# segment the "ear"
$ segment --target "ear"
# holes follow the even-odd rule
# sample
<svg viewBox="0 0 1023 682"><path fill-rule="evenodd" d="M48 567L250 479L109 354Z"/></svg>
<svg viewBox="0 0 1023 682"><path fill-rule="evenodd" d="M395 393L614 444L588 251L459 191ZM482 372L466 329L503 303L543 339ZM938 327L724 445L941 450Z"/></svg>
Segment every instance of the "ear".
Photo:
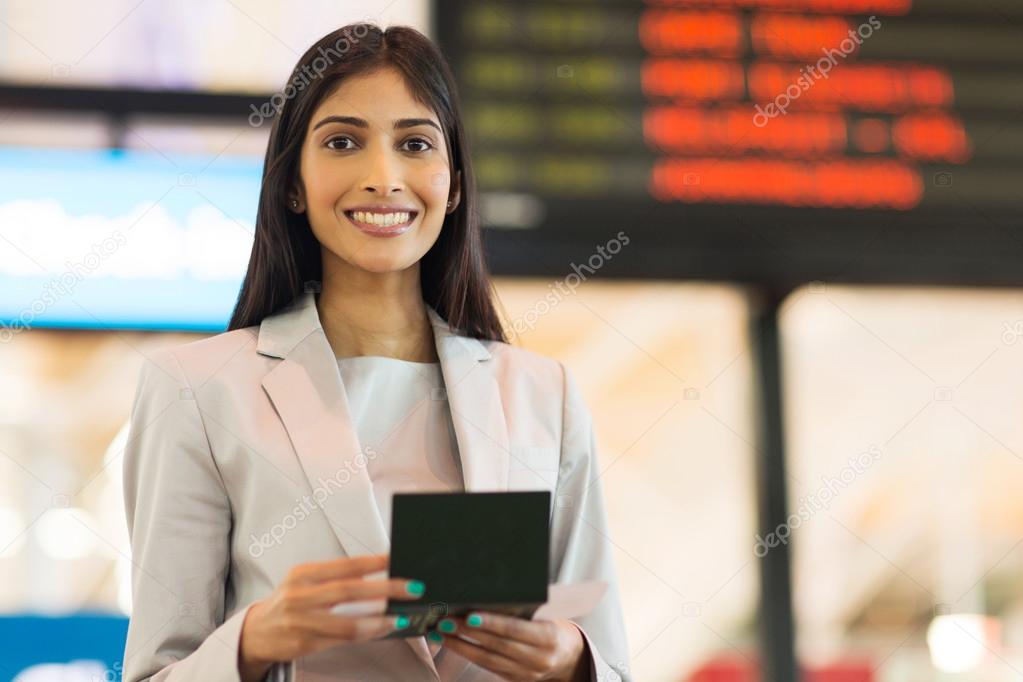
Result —
<svg viewBox="0 0 1023 682"><path fill-rule="evenodd" d="M287 208L293 212L299 214L305 212L305 202L304 193L301 186L293 186L286 196Z"/></svg>
<svg viewBox="0 0 1023 682"><path fill-rule="evenodd" d="M450 206L446 211L447 215L453 213L457 208L460 202L461 196L461 172L460 170L456 172L456 177L450 199Z"/></svg>

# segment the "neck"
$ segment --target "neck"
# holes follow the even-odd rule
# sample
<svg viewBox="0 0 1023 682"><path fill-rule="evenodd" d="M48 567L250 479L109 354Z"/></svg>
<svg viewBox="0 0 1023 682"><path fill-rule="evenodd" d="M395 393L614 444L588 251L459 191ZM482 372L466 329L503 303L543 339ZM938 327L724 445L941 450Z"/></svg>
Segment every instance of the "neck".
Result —
<svg viewBox="0 0 1023 682"><path fill-rule="evenodd" d="M375 273L354 269L346 269L343 273L325 268L321 292L317 297L317 307L322 327L336 357L381 356L419 362L437 362L437 357L432 326L422 296L418 263L400 272Z"/></svg>

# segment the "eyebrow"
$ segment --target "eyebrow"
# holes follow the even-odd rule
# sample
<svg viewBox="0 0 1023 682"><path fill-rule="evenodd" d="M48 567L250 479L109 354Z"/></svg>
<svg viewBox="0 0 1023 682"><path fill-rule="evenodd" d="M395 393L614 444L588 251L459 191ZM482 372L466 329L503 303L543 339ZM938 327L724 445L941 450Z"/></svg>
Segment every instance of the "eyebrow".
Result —
<svg viewBox="0 0 1023 682"><path fill-rule="evenodd" d="M314 131L322 126L332 123L348 124L360 128L368 128L369 124L366 120L357 117L332 115L324 118L317 122L313 128ZM426 118L405 118L394 121L393 128L397 130L423 125L428 125L436 128L438 132L442 132L437 123L430 119Z"/></svg>

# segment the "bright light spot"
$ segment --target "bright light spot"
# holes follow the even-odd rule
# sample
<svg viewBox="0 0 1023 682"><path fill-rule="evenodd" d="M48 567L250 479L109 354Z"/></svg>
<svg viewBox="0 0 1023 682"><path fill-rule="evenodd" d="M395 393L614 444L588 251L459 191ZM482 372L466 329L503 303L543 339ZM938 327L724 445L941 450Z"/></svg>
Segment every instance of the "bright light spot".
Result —
<svg viewBox="0 0 1023 682"><path fill-rule="evenodd" d="M48 510L35 525L35 537L43 551L52 558L64 560L78 559L90 555L98 540L91 529L95 524L87 511L80 508L56 508Z"/></svg>
<svg viewBox="0 0 1023 682"><path fill-rule="evenodd" d="M995 646L993 633L997 630L993 620L977 614L952 614L936 616L931 622L927 634L927 641L932 661L937 670L948 673L960 673L975 669L983 660L989 648Z"/></svg>

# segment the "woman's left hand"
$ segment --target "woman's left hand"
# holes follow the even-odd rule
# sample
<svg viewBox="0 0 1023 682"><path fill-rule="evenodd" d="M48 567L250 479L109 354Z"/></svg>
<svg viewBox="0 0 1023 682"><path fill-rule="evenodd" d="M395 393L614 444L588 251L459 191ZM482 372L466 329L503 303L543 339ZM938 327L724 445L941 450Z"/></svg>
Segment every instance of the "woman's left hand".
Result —
<svg viewBox="0 0 1023 682"><path fill-rule="evenodd" d="M539 681L574 682L578 680L589 680L590 663L586 643L578 627L569 620L537 621L487 612L474 612L466 618L445 618L438 625L446 648L511 682Z"/></svg>

